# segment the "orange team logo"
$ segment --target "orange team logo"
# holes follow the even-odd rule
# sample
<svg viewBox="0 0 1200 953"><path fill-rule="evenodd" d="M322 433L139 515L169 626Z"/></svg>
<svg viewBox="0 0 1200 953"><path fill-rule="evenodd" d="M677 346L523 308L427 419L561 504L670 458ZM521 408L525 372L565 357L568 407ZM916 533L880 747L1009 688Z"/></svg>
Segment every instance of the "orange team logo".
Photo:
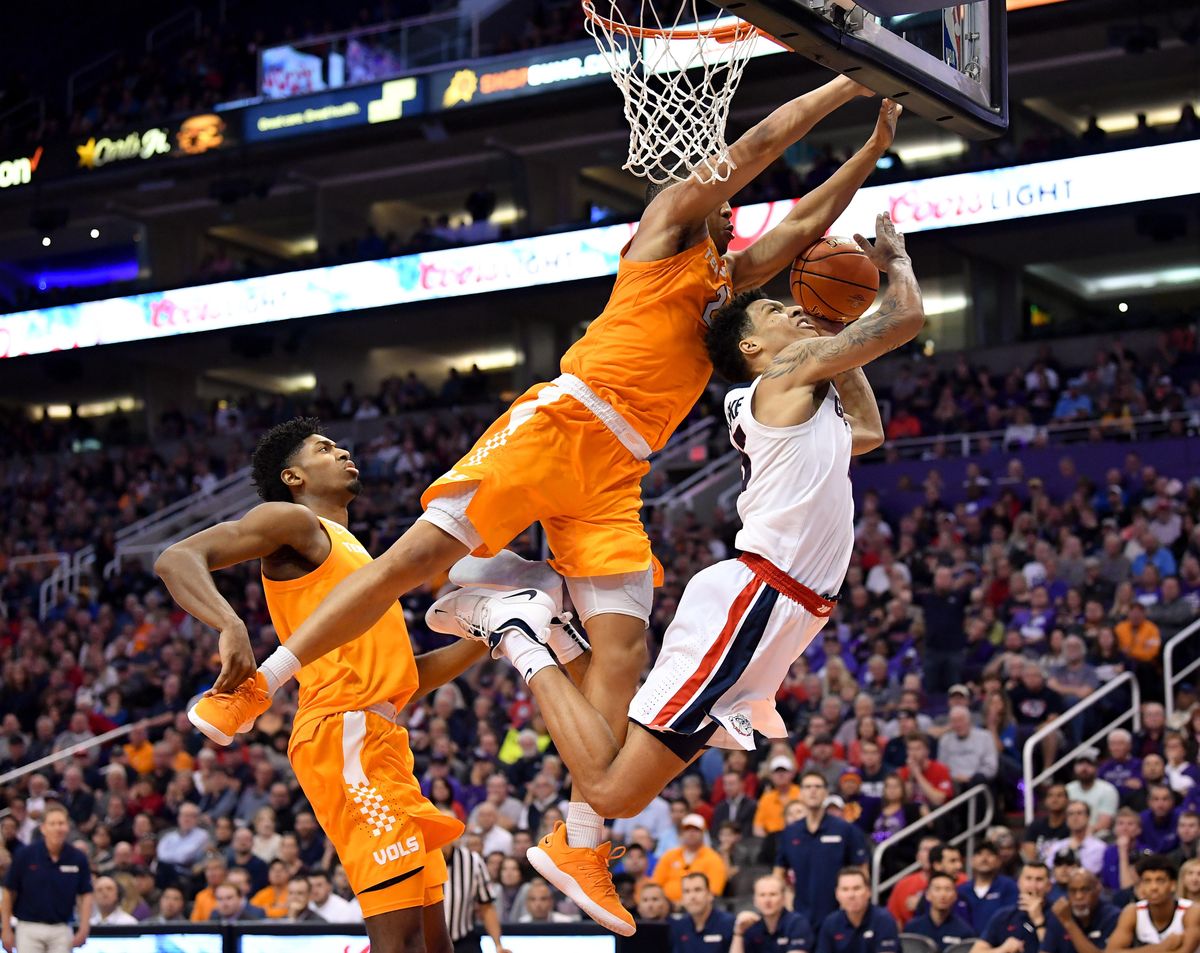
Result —
<svg viewBox="0 0 1200 953"><path fill-rule="evenodd" d="M449 108L459 103L469 103L478 89L478 79L476 73L469 69L461 69L455 73L443 96L443 108Z"/></svg>
<svg viewBox="0 0 1200 953"><path fill-rule="evenodd" d="M211 113L193 116L185 120L181 125L176 135L176 141L180 150L187 155L198 155L219 147L224 143L226 124L220 116Z"/></svg>

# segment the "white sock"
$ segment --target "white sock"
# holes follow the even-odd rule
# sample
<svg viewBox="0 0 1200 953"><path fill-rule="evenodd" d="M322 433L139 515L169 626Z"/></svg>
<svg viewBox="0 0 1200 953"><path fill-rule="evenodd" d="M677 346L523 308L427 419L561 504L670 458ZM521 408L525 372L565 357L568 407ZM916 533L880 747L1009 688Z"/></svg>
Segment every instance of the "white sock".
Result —
<svg viewBox="0 0 1200 953"><path fill-rule="evenodd" d="M297 657L285 646L280 645L262 664L259 669L267 683L268 692L272 695L285 683L296 675L302 666Z"/></svg>
<svg viewBox="0 0 1200 953"><path fill-rule="evenodd" d="M546 667L555 666L556 662L546 647L532 641L521 632L509 632L502 637L500 648L502 653L512 664L527 682L539 671Z"/></svg>
<svg viewBox="0 0 1200 953"><path fill-rule="evenodd" d="M603 834L603 819L586 802L569 801L566 819L568 845L573 848L598 848Z"/></svg>

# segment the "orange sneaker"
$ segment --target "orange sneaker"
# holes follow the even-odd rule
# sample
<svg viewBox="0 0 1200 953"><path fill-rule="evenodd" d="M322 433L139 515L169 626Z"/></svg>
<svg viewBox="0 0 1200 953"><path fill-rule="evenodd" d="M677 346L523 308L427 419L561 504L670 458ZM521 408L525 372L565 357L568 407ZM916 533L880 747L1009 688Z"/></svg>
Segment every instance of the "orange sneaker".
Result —
<svg viewBox="0 0 1200 953"><path fill-rule="evenodd" d="M233 692L202 697L188 712L188 718L195 727L209 739L223 746L227 746L233 742L235 734L248 732L253 726L255 719L270 708L271 700L264 675L257 672L245 681Z"/></svg>
<svg viewBox="0 0 1200 953"><path fill-rule="evenodd" d="M608 841L595 848L571 848L568 843L566 825L560 820L551 833L527 851L527 860L551 884L572 900L579 908L600 925L619 935L630 936L636 932L636 926L632 916L620 903L609 869L609 862L624 855L623 846L614 851Z"/></svg>

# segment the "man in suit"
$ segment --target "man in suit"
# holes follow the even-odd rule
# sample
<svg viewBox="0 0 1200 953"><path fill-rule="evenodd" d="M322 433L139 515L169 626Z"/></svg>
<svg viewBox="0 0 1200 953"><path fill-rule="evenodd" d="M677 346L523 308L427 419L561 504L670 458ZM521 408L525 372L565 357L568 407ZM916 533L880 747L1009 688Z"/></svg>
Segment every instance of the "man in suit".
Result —
<svg viewBox="0 0 1200 953"><path fill-rule="evenodd" d="M723 823L732 822L738 827L743 837L752 836L754 816L757 808L757 800L745 794L745 784L742 775L736 771L725 771L722 777L724 797L714 808L712 823L713 830L719 830Z"/></svg>

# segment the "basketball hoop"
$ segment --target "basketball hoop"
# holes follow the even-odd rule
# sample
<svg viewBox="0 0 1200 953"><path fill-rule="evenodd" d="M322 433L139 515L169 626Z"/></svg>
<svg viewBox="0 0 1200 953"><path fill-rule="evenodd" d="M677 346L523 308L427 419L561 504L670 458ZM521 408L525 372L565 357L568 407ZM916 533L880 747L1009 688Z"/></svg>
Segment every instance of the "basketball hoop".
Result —
<svg viewBox="0 0 1200 953"><path fill-rule="evenodd" d="M593 36L625 101L624 112L630 127L629 152L623 168L658 184L685 180L694 173L707 180L725 181L734 168L724 136L730 103L759 39L774 40L752 24L736 19L704 24L697 10L698 0L633 0L639 9L627 18L621 7L631 7L630 0L582 0L586 30ZM654 4L676 8L672 16L655 8ZM597 11L597 4L604 6L606 16Z"/></svg>

